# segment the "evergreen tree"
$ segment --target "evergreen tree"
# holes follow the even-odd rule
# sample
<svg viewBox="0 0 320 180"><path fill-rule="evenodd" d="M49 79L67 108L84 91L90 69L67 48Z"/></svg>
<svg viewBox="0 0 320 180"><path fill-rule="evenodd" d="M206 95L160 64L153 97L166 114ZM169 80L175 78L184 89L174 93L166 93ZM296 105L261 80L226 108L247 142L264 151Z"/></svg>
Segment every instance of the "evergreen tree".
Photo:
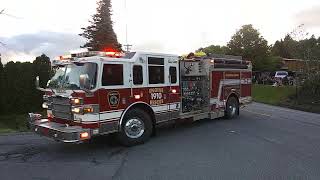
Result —
<svg viewBox="0 0 320 180"><path fill-rule="evenodd" d="M98 5L96 14L92 16L92 20L88 21L91 23L90 24L87 28L82 28L83 32L84 33L78 34L81 36L87 39L87 43L82 47L86 47L90 50L98 50L96 51L110 49L121 50L121 45L117 42L117 37L113 29L113 23L111 19L111 1L109 0L101 0L96 4Z"/></svg>

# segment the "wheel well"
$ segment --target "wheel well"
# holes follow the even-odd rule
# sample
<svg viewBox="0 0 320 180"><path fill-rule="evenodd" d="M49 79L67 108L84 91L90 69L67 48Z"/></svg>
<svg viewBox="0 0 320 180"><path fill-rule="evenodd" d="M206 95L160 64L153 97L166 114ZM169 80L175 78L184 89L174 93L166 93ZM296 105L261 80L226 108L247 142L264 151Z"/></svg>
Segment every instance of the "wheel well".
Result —
<svg viewBox="0 0 320 180"><path fill-rule="evenodd" d="M239 100L238 96L234 93L231 93L228 97L227 101L228 101L230 97L234 97L238 100L237 101L239 105Z"/></svg>
<svg viewBox="0 0 320 180"><path fill-rule="evenodd" d="M134 109L138 109L137 108L142 110L149 114L151 118L152 122L153 130L153 135L155 132L155 123L156 125L155 115L153 109L148 105L144 103L137 103L132 105L125 111L125 112L122 116L120 123L120 127L121 125L122 119L125 115L127 111L128 112Z"/></svg>

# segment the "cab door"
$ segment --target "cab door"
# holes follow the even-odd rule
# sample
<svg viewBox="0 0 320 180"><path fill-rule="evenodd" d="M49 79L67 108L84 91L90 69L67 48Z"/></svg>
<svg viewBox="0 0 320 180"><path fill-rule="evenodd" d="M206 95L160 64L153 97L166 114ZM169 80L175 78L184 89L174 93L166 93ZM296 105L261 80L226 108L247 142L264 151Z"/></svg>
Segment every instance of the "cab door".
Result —
<svg viewBox="0 0 320 180"><path fill-rule="evenodd" d="M168 104L169 115L170 119L174 119L178 118L179 114L180 106L180 96L179 77L179 68L178 59L175 57L170 57L167 62L168 62L167 68L168 76L169 89L168 96Z"/></svg>
<svg viewBox="0 0 320 180"><path fill-rule="evenodd" d="M168 103L169 97L168 69L166 61L168 60L165 57L161 56L151 55L147 55L147 61L148 87L148 91L149 103L153 110L155 114L157 123L166 121L170 119L168 111L169 111Z"/></svg>

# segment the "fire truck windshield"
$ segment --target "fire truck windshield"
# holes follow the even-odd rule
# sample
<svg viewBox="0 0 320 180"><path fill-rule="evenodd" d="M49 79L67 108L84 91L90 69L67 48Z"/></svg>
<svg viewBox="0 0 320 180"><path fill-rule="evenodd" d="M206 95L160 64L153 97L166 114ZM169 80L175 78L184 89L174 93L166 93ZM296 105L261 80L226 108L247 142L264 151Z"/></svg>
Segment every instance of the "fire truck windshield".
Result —
<svg viewBox="0 0 320 180"><path fill-rule="evenodd" d="M54 89L62 88L67 89L72 89L72 90L76 89L80 89L80 87L79 78L81 74L87 74L89 77L91 85L90 84L91 89L95 88L96 84L97 70L97 64L93 63L74 63L72 64L68 64L64 66L59 66L59 67L55 69L55 74L48 83L48 87Z"/></svg>

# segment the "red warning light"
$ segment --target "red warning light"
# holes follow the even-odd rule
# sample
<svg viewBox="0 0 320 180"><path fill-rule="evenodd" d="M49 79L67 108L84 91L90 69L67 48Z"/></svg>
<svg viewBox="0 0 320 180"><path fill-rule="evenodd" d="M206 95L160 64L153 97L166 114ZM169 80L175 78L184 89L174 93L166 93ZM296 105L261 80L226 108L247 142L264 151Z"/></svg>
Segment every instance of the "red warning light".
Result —
<svg viewBox="0 0 320 180"><path fill-rule="evenodd" d="M104 48L103 50L103 54L106 56L110 57L114 57L118 58L122 57L123 54L122 53L117 51L117 50L110 48Z"/></svg>

